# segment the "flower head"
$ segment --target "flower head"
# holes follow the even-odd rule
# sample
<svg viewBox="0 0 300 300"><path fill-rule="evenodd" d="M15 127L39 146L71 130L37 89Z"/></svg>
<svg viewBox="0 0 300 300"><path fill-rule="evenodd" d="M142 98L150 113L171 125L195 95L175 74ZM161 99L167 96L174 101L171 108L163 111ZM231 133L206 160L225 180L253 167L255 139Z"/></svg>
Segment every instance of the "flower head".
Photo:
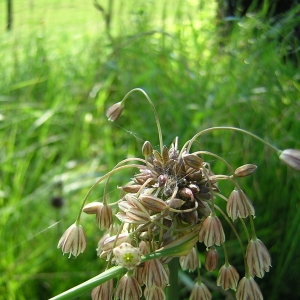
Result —
<svg viewBox="0 0 300 300"><path fill-rule="evenodd" d="M70 253L69 258L72 255L76 257L85 250L86 246L86 240L85 235L83 229L81 225L76 225L76 223L74 223L67 229L59 240L57 248L62 248L62 250L63 254L68 253Z"/></svg>
<svg viewBox="0 0 300 300"><path fill-rule="evenodd" d="M263 297L258 285L257 284L252 277L246 278L248 277L243 277L240 281L237 288L236 295L236 299L239 300L263 300Z"/></svg>
<svg viewBox="0 0 300 300"><path fill-rule="evenodd" d="M271 265L271 258L269 253L267 249L263 243L258 239L251 239L247 247L246 256L247 263L249 270L249 272L252 277L255 275L260 278L262 278L263 277L265 272L269 272L269 268Z"/></svg>

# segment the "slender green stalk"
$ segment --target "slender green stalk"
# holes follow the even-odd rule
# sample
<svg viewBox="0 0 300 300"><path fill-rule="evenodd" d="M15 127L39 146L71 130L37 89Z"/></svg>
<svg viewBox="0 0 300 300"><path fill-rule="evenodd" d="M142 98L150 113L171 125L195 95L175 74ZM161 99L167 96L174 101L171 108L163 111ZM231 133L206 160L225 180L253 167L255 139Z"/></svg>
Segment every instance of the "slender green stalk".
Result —
<svg viewBox="0 0 300 300"><path fill-rule="evenodd" d="M250 136L259 141L273 150L277 152L277 153L279 156L282 151L277 148L256 135L243 129L234 127L229 127L223 126L221 127L214 127L208 128L197 133L189 142L187 147L187 151L188 153L192 145L197 138L203 134L213 131L218 130L227 130L240 132Z"/></svg>
<svg viewBox="0 0 300 300"><path fill-rule="evenodd" d="M168 263L170 274L170 282L169 280L170 285L168 286L166 291L167 293L167 299L170 300L178 300L179 298L178 279L178 274L179 262L177 257L176 257L174 258L173 258L169 264Z"/></svg>
<svg viewBox="0 0 300 300"><path fill-rule="evenodd" d="M124 106L125 104L125 102L129 95L134 92L137 91L141 92L146 98L150 105L154 114L157 127L159 137L160 149L160 150L162 154L163 147L162 132L158 116L157 112L153 103L150 98L144 90L140 88L135 88L128 92L124 97L121 102Z"/></svg>

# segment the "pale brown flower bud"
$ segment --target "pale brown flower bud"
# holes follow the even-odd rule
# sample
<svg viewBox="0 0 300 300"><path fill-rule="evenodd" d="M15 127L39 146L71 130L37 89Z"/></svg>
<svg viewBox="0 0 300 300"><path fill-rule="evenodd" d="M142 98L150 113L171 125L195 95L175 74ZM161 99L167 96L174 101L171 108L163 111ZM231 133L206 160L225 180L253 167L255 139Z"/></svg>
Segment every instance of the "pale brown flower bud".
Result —
<svg viewBox="0 0 300 300"><path fill-rule="evenodd" d="M104 241L102 246L102 250L105 251L111 250L113 246L118 246L123 243L126 242L130 243L132 239L129 237L128 233L122 233L117 237L116 235L109 237Z"/></svg>
<svg viewBox="0 0 300 300"><path fill-rule="evenodd" d="M99 206L100 205L104 205L100 202L92 202L88 204L83 207L82 211L86 213L87 214L96 214L97 210Z"/></svg>
<svg viewBox="0 0 300 300"><path fill-rule="evenodd" d="M145 286L144 295L146 299L157 300L165 300L166 298L166 296L163 288L155 286L153 286L149 288Z"/></svg>
<svg viewBox="0 0 300 300"><path fill-rule="evenodd" d="M112 211L109 205L104 205L101 203L102 204L98 206L96 213L96 220L100 230L104 230L109 228L112 223Z"/></svg>
<svg viewBox="0 0 300 300"><path fill-rule="evenodd" d="M237 288L236 295L236 299L239 300L263 300L263 297L258 285L257 284L254 280L253 278L249 277L250 278L244 277L240 280L240 281Z"/></svg>
<svg viewBox="0 0 300 300"><path fill-rule="evenodd" d="M247 247L246 255L246 259L250 274L253 278L255 274L258 278L262 278L263 277L265 272L269 272L269 268L271 265L271 258L269 253L267 249L263 243L258 239L253 240L252 238Z"/></svg>
<svg viewBox="0 0 300 300"><path fill-rule="evenodd" d="M162 200L154 196L147 196L141 195L139 198L141 203L143 204L145 208L154 212L162 212L166 207L167 206L165 202Z"/></svg>
<svg viewBox="0 0 300 300"><path fill-rule="evenodd" d="M218 217L214 216L208 216L204 221L201 226L198 237L200 242L204 242L204 244L208 247L210 247L215 244L216 245L221 245L225 240L225 236L222 225Z"/></svg>
<svg viewBox="0 0 300 300"><path fill-rule="evenodd" d="M107 116L109 121L115 121L121 114L124 108L124 106L122 102L118 102L113 105L107 110L106 115Z"/></svg>
<svg viewBox="0 0 300 300"><path fill-rule="evenodd" d="M279 157L285 164L294 169L300 172L300 150L294 149L287 149L283 151L282 151Z"/></svg>
<svg viewBox="0 0 300 300"><path fill-rule="evenodd" d="M192 154L186 154L182 156L185 164L193 168L194 169L198 169L202 167L203 165L203 160L196 155Z"/></svg>
<svg viewBox="0 0 300 300"><path fill-rule="evenodd" d="M155 259L144 262L146 263L144 268L146 275L145 283L148 288L155 286L164 288L167 286L169 282L169 278L167 273L163 265L160 260L156 259Z"/></svg>
<svg viewBox="0 0 300 300"><path fill-rule="evenodd" d="M71 255L72 255L76 257L85 250L86 246L86 240L84 232L82 226L75 223L76 224L73 224L67 229L59 240L57 248L62 248L62 250L63 254L68 253L69 253L69 259Z"/></svg>
<svg viewBox="0 0 300 300"><path fill-rule="evenodd" d="M91 295L92 300L101 300L105 299L108 300L112 300L113 294L113 279L111 279L98 286L92 290Z"/></svg>
<svg viewBox="0 0 300 300"><path fill-rule="evenodd" d="M179 258L179 262L181 267L183 271L188 270L190 271L188 272L193 272L197 267L200 261L199 261L196 249L193 247L191 252L185 256L182 256Z"/></svg>
<svg viewBox="0 0 300 300"><path fill-rule="evenodd" d="M244 177L252 174L256 171L257 167L256 165L250 164L246 164L244 165L239 167L235 170L234 175L238 177Z"/></svg>
<svg viewBox="0 0 300 300"><path fill-rule="evenodd" d="M115 295L116 299L125 300L139 300L142 295L142 290L136 278L133 276L126 273L119 281L116 288Z"/></svg>
<svg viewBox="0 0 300 300"><path fill-rule="evenodd" d="M146 158L152 154L153 149L151 143L148 141L147 141L143 144L142 151L143 156L147 157Z"/></svg>
<svg viewBox="0 0 300 300"><path fill-rule="evenodd" d="M244 193L243 191L239 190L233 190L229 197L227 202L226 209L228 216L232 218L233 222L236 218L240 217L241 218L245 218L250 215L255 215L255 210L252 204L248 198Z"/></svg>
<svg viewBox="0 0 300 300"><path fill-rule="evenodd" d="M217 267L218 263L218 254L217 250L213 247L212 247L206 252L204 265L206 270L210 272L210 271L214 271Z"/></svg>
<svg viewBox="0 0 300 300"><path fill-rule="evenodd" d="M233 266L224 264L221 268L220 268L217 279L217 285L220 286L225 290L229 289L236 290L239 278L239 275L235 268Z"/></svg>
<svg viewBox="0 0 300 300"><path fill-rule="evenodd" d="M141 250L138 248L132 246L131 244L127 243L123 243L119 246L114 248L113 251L116 261L117 264L125 268L130 270L134 268L141 263Z"/></svg>
<svg viewBox="0 0 300 300"><path fill-rule="evenodd" d="M190 295L189 300L211 300L212 298L212 296L210 292L205 284L201 283L199 285L198 281L194 286Z"/></svg>
<svg viewBox="0 0 300 300"><path fill-rule="evenodd" d="M136 185L132 184L134 185L128 185L120 187L117 188L127 193L137 193L140 189L143 186L141 185Z"/></svg>

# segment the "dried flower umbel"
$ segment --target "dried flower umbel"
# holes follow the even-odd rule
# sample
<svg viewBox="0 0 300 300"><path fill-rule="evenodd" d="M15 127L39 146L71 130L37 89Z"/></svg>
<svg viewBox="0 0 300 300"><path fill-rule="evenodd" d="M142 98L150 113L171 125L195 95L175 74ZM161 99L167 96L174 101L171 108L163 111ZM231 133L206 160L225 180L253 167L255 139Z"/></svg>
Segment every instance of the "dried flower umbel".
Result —
<svg viewBox="0 0 300 300"><path fill-rule="evenodd" d="M228 130L237 131L250 136L274 150L282 161L296 170L300 170L299 150L279 150L255 135L242 129L231 127L212 127L199 132L179 148L177 136L168 148L163 144L161 128L155 107L146 93L140 89L133 89L122 100L108 109L107 114L110 121L115 121L121 114L125 107L125 101L132 92L142 92L154 112L158 133L160 151L155 150L149 141L145 142L142 148L143 158L130 158L120 162L110 171L99 179L90 189L84 199L75 223L69 227L60 240L58 245L64 253L77 256L84 251L86 244L84 233L80 223L81 213L95 214L99 230L106 230L98 244L97 255L107 261L107 269L95 279L85 284L93 289L91 298L98 299L106 295L109 299L113 297L113 278L121 278L116 284L114 295L115 299L140 299L143 293L145 299L166 299L165 290L169 283L170 274L167 263L175 256L179 257L181 269L192 271L197 270L198 278L191 292L190 299L211 299L211 293L200 277L200 263L196 246L197 242L204 243L207 248L204 266L209 271L215 270L220 265L216 284L225 290L229 289L236 290L237 300L252 299L264 299L253 277L263 277L271 265L270 255L266 247L256 236L253 218L255 214L254 206L239 186L238 178L251 175L257 168L252 164L245 164L237 168L232 168L224 159L213 153L202 150L192 152L191 148L198 137L205 133L217 130ZM239 282L239 273L229 262L225 243L226 239L223 228L225 222L230 225L240 245L245 264L245 275ZM139 170L127 183L119 187L122 196L113 203L107 203L106 194L109 178L114 174L128 168ZM219 160L227 166L228 175L213 173L209 164L202 158L208 156ZM102 202L96 201L86 204L87 199L95 187L106 179ZM248 241L247 250L233 224L234 220L241 220ZM222 195L218 188L218 180L227 180L233 190L230 195ZM215 202L220 199L226 201L226 211L222 210ZM224 254L224 261L218 261L218 253L223 250Z"/></svg>

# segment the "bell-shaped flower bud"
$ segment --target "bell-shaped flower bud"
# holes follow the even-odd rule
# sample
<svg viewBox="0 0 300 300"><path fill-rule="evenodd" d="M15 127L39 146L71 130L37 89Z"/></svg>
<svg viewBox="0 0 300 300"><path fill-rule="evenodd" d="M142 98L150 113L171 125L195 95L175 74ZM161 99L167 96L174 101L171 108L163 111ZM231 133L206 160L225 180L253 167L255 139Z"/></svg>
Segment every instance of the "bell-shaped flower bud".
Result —
<svg viewBox="0 0 300 300"><path fill-rule="evenodd" d="M62 250L63 254L68 253L69 253L69 259L72 254L75 258L76 257L85 250L86 246L86 238L83 229L81 225L76 225L76 223L74 223L67 229L59 240L57 248L62 248Z"/></svg>
<svg viewBox="0 0 300 300"><path fill-rule="evenodd" d="M235 268L231 265L228 264L228 265L225 264L220 268L217 279L217 285L220 286L225 290L229 289L236 290L239 278L239 275Z"/></svg>
<svg viewBox="0 0 300 300"><path fill-rule="evenodd" d="M189 300L200 300L198 299L205 300L211 300L212 298L212 296L209 290L205 284L196 282L194 286L190 295Z"/></svg>
<svg viewBox="0 0 300 300"><path fill-rule="evenodd" d="M234 175L238 177L244 177L248 176L252 174L256 171L257 167L256 165L250 164L246 164L244 165L239 167L235 170Z"/></svg>
<svg viewBox="0 0 300 300"><path fill-rule="evenodd" d="M91 295L92 300L101 300L105 299L108 300L112 300L113 294L113 279L111 279L98 286L92 290Z"/></svg>
<svg viewBox="0 0 300 300"><path fill-rule="evenodd" d="M207 247L210 247L215 244L215 245L220 246L225 240L225 236L221 222L218 217L214 216L208 216L203 222L199 232L199 241L204 243Z"/></svg>
<svg viewBox="0 0 300 300"><path fill-rule="evenodd" d="M206 252L204 265L206 270L210 272L215 270L217 268L218 262L218 253L214 246L212 247Z"/></svg>
<svg viewBox="0 0 300 300"><path fill-rule="evenodd" d="M271 258L269 253L267 249L263 243L258 239L257 238L255 239L251 239L247 247L246 255L246 259L250 274L253 278L255 274L258 278L262 278L263 277L265 272L269 272L269 268L271 265Z"/></svg>
<svg viewBox="0 0 300 300"><path fill-rule="evenodd" d="M282 151L279 157L285 164L294 169L300 172L300 150L294 149L287 149L283 151Z"/></svg>
<svg viewBox="0 0 300 300"><path fill-rule="evenodd" d="M116 288L115 295L116 299L124 300L128 300L130 299L134 300L139 299L142 295L142 290L135 276L126 273L119 281Z"/></svg>
<svg viewBox="0 0 300 300"><path fill-rule="evenodd" d="M121 114L124 108L124 104L122 102L118 102L113 105L107 110L106 115L107 116L109 121L115 121Z"/></svg>
<svg viewBox="0 0 300 300"><path fill-rule="evenodd" d="M257 284L252 277L243 277L240 281L237 288L236 295L236 299L239 300L263 300L263 297L258 285Z"/></svg>

